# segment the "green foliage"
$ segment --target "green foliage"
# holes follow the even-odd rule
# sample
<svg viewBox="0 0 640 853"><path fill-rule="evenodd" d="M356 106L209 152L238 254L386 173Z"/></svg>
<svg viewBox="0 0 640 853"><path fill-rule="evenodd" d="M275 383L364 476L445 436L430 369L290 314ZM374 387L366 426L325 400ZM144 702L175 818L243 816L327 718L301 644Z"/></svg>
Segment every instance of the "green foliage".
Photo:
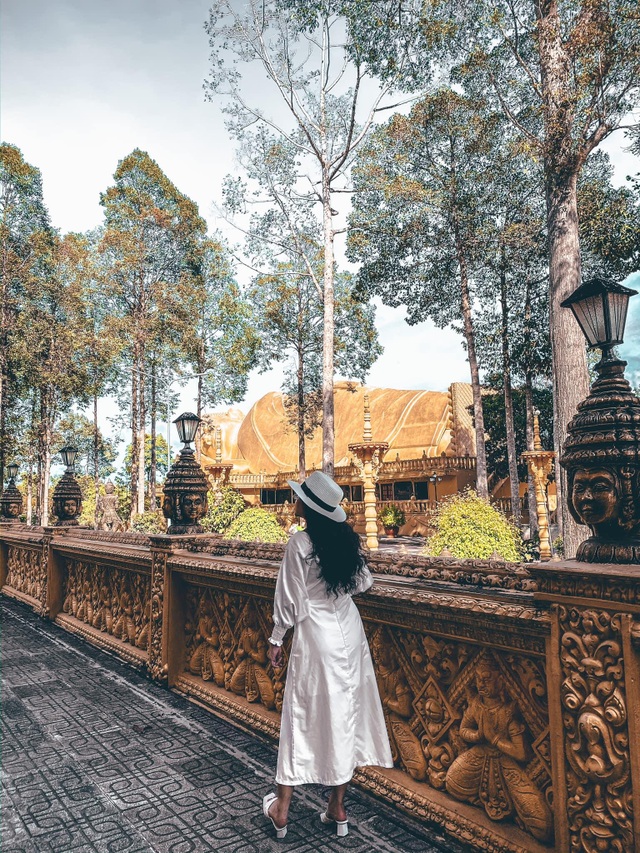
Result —
<svg viewBox="0 0 640 853"><path fill-rule="evenodd" d="M509 477L504 399L501 378L497 377L491 383L500 393L484 394L483 399L484 425L487 436L486 449L488 472L500 480ZM516 442L516 455L520 480L524 482L527 478L527 465L521 461L521 455L526 449L526 404L524 391L515 389L513 393L514 422ZM550 388L533 389L533 406L540 411L539 421L543 448L553 450L553 405L552 392Z"/></svg>
<svg viewBox="0 0 640 853"><path fill-rule="evenodd" d="M155 511L146 511L145 513L136 515L131 524L131 529L136 532L151 534L162 534L166 533L166 522L162 513L159 509Z"/></svg>
<svg viewBox="0 0 640 853"><path fill-rule="evenodd" d="M495 552L504 560L518 562L523 558L523 545L519 530L497 509L481 498L471 489L444 499L431 519L435 532L427 541L424 554L437 557L445 548L455 557L463 559L486 559Z"/></svg>
<svg viewBox="0 0 640 853"><path fill-rule="evenodd" d="M80 485L82 492L82 512L79 518L80 525L93 527L95 522L96 498L95 482L92 476L86 475L80 475L76 477Z"/></svg>
<svg viewBox="0 0 640 853"><path fill-rule="evenodd" d="M396 504L391 504L384 507L378 514L378 518L385 528L400 527L405 524L406 520L405 512Z"/></svg>
<svg viewBox="0 0 640 853"><path fill-rule="evenodd" d="M245 511L246 505L243 496L231 486L225 486L217 496L214 492L209 492L208 501L208 513L200 522L205 531L209 532L224 533L237 518Z"/></svg>
<svg viewBox="0 0 640 853"><path fill-rule="evenodd" d="M161 477L166 474L168 469L167 462L167 445L166 440L163 435L158 433L156 436L156 473ZM152 442L150 434L145 434L145 473L148 480L151 469L151 460ZM126 449L123 465L124 469L124 478L128 479L131 474L132 447L130 443ZM120 478L124 479L121 473Z"/></svg>
<svg viewBox="0 0 640 853"><path fill-rule="evenodd" d="M289 538L278 522L275 515L264 509L255 507L246 510L240 515L236 519L227 530L224 535L226 539L240 539L246 541L255 541L269 543L286 542Z"/></svg>
<svg viewBox="0 0 640 853"><path fill-rule="evenodd" d="M78 448L79 452L76 462L76 471L89 475L94 473L96 445L93 422L83 414L69 412L57 424L55 429L52 443L55 448L70 444ZM108 477L116 471L113 463L117 456L117 442L104 436L98 427L97 445L98 477L103 478Z"/></svg>

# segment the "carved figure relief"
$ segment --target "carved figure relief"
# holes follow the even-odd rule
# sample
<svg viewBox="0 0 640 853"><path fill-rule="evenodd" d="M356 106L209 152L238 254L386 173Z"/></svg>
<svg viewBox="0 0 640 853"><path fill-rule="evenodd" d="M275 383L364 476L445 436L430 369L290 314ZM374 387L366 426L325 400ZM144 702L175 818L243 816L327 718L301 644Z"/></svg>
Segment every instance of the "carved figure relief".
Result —
<svg viewBox="0 0 640 853"><path fill-rule="evenodd" d="M40 551L9 546L8 553L6 584L17 591L29 596L37 601L41 600L46 582L46 573L42 566L42 556Z"/></svg>
<svg viewBox="0 0 640 853"><path fill-rule="evenodd" d="M213 608L210 600L205 599L200 603L198 623L195 636L196 647L191 655L189 663L189 669L192 674L199 675L206 681L214 681L219 686L225 686L225 668L219 652L220 640L220 633L213 615Z"/></svg>
<svg viewBox="0 0 640 853"><path fill-rule="evenodd" d="M284 686L283 673L274 674L267 659L267 638L271 625L271 615L267 605L223 592L189 585L186 594L185 645L185 670L207 681L211 681L221 687L254 703L260 703L270 710L281 709Z"/></svg>
<svg viewBox="0 0 640 853"><path fill-rule="evenodd" d="M629 741L622 647L619 617L606 612L569 610L559 606L560 625L562 630L561 661L564 678L561 688L561 698L564 709L565 753L568 759L568 809L572 853L599 853L603 851L622 853L633 849L633 830L631 784L629 764Z"/></svg>
<svg viewBox="0 0 640 853"><path fill-rule="evenodd" d="M144 649L148 646L149 577L125 571L75 560L66 560L67 569L62 610L66 613L98 630L133 646Z"/></svg>
<svg viewBox="0 0 640 853"><path fill-rule="evenodd" d="M515 814L519 823L537 839L544 841L550 838L552 831L552 816L544 797L524 769L527 753L525 726L516 703L507 695L499 668L489 655L480 658L475 669L475 695L472 694L460 724L459 733L461 739L469 748L456 758L446 774L446 788L450 794L460 800L482 806L491 820L503 820Z"/></svg>
<svg viewBox="0 0 640 853"><path fill-rule="evenodd" d="M388 637L384 629L380 628L374 633L371 649L376 668L376 676L381 700L385 716L394 762L399 764L415 779L421 781L425 779L427 774L427 762L419 740L412 730L409 721L413 715L413 695L405 676L399 667Z"/></svg>
<svg viewBox="0 0 640 853"><path fill-rule="evenodd" d="M266 671L268 661L267 652L267 643L264 630L261 630L257 615L252 605L248 604L243 615L244 626L240 634L236 651L237 666L231 678L230 687L233 692L239 695L244 695L248 702L260 701L269 709L273 709L275 705L275 694L272 682Z"/></svg>

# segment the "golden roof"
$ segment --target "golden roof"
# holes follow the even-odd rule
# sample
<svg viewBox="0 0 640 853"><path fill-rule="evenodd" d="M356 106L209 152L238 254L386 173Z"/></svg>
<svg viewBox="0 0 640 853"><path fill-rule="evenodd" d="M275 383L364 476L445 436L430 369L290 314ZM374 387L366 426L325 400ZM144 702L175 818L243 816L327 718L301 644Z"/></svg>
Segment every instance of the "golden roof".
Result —
<svg viewBox="0 0 640 853"><path fill-rule="evenodd" d="M372 439L390 444L386 459L417 459L425 453L429 457L445 455L451 456L475 453L470 417L465 409L469 396L466 383L456 383L446 392L373 388L368 389L371 413ZM215 425L221 425L224 461L233 462L236 473L264 471L269 474L295 470L298 462L298 442L296 432L288 421L281 392L272 392L259 399L243 419L238 409L206 415L201 431L202 466L212 464L215 453ZM356 383L336 382L334 391L335 409L335 465L348 464L351 457L347 445L362 441L365 387ZM321 467L322 433L319 427L306 443L306 468Z"/></svg>

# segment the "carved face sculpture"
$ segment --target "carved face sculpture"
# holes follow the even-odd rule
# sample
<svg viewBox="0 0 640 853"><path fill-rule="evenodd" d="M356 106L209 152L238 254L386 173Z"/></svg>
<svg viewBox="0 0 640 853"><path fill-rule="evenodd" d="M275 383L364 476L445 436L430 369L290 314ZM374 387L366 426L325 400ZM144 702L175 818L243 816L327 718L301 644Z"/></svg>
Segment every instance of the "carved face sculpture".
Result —
<svg viewBox="0 0 640 853"><path fill-rule="evenodd" d="M475 680L479 696L490 699L494 699L499 697L501 689L501 677L497 670L488 663L480 663L476 671Z"/></svg>
<svg viewBox="0 0 640 853"><path fill-rule="evenodd" d="M111 481L107 481L104 488L105 488L105 494L107 495L111 495L113 494L115 490L115 486L114 485Z"/></svg>
<svg viewBox="0 0 640 853"><path fill-rule="evenodd" d="M616 479L613 473L603 468L601 469L579 469L574 476L572 492L572 499L575 510L582 521L588 525L595 527L617 521L620 509L620 497Z"/></svg>
<svg viewBox="0 0 640 853"><path fill-rule="evenodd" d="M19 517L22 508L20 503L16 502L12 502L8 504L7 511L9 518L15 518Z"/></svg>
<svg viewBox="0 0 640 853"><path fill-rule="evenodd" d="M181 505L183 517L186 522L196 523L204 514L204 500L202 495L198 493L188 493L182 497Z"/></svg>
<svg viewBox="0 0 640 853"><path fill-rule="evenodd" d="M163 514L167 519L171 519L173 514L172 509L173 511L172 500L169 495L165 495L163 500L162 507Z"/></svg>
<svg viewBox="0 0 640 853"><path fill-rule="evenodd" d="M74 518L78 515L79 511L78 503L77 499L73 498L67 498L62 502L60 515L62 518L66 518L70 519Z"/></svg>

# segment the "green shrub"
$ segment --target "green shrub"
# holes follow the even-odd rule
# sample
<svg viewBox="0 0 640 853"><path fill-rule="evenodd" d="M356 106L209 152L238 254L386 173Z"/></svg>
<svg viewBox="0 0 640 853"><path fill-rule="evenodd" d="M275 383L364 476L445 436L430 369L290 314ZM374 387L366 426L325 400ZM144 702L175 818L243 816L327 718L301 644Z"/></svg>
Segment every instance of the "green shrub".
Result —
<svg viewBox="0 0 640 853"><path fill-rule="evenodd" d="M275 515L264 509L255 507L247 509L233 521L224 534L225 538L232 539L240 539L246 541L255 541L268 543L287 542L288 536L276 519Z"/></svg>
<svg viewBox="0 0 640 853"><path fill-rule="evenodd" d="M386 528L400 527L405 524L406 520L405 512L397 504L391 504L386 506L379 512L378 517L383 526Z"/></svg>
<svg viewBox="0 0 640 853"><path fill-rule="evenodd" d="M136 515L133 520L131 526L132 531L148 534L165 534L167 529L165 520L162 511L156 510Z"/></svg>
<svg viewBox="0 0 640 853"><path fill-rule="evenodd" d="M477 495L475 491L469 490L444 499L439 505L431 520L435 532L427 541L424 553L430 556L438 556L445 548L455 557L465 559L486 559L495 552L504 560L516 562L521 560L524 552L522 540L519 530L499 510Z"/></svg>
<svg viewBox="0 0 640 853"><path fill-rule="evenodd" d="M200 522L204 530L208 532L224 533L230 526L246 509L246 504L242 495L231 486L224 486L218 494L210 491L208 497L208 513Z"/></svg>

